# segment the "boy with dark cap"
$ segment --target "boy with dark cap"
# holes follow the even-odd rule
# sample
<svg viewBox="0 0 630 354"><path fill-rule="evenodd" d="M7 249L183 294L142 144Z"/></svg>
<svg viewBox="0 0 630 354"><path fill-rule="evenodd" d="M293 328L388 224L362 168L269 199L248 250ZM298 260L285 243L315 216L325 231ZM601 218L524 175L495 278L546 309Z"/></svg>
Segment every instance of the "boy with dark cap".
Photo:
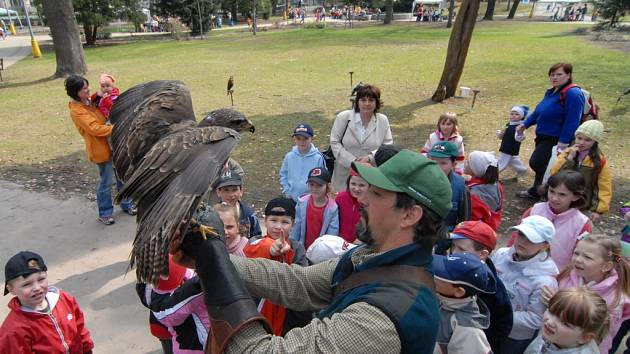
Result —
<svg viewBox="0 0 630 354"><path fill-rule="evenodd" d="M263 235L257 216L253 210L242 202L243 190L243 180L238 174L234 174L229 171L227 171L218 179L213 188L216 192L221 202L233 207L236 209L239 216L239 224L245 226L249 232L242 234L246 237L249 238Z"/></svg>
<svg viewBox="0 0 630 354"><path fill-rule="evenodd" d="M47 268L41 256L33 252L23 251L10 258L5 267L5 286L4 295L10 293L15 296L9 303L10 312L5 319L0 330L0 353L65 353L78 354L91 353L94 345L89 332L84 325L84 316L75 299L66 292L48 285Z"/></svg>
<svg viewBox="0 0 630 354"><path fill-rule="evenodd" d="M309 124L301 123L294 130L292 135L295 145L290 152L286 154L279 172L282 193L285 197L293 199L297 203L299 198L303 195L308 193L308 189L306 184L308 172L314 168L318 167L325 168L325 163L323 155L313 144L314 132L313 128Z"/></svg>
<svg viewBox="0 0 630 354"><path fill-rule="evenodd" d="M440 301L440 312L441 322L434 354L483 353L491 353L492 351L485 334L483 330L489 327L490 320L490 314L488 309L482 301L477 301L477 293L493 294L496 290L496 279L488 268L476 255L468 253L456 253L448 256L435 255L432 262L434 274L436 292Z"/></svg>

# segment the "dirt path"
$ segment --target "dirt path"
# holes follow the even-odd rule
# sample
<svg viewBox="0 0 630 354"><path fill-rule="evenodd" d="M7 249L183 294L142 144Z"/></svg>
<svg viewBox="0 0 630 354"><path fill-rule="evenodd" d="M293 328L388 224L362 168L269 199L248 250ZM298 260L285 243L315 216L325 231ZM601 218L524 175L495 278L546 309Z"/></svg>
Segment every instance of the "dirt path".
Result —
<svg viewBox="0 0 630 354"><path fill-rule="evenodd" d="M140 303L135 292L135 277L133 273L125 274L135 226L134 219L117 209L115 215L117 221L115 225L105 226L96 221L96 204L83 198L72 197L65 200L54 199L48 193L28 192L16 184L0 181L0 229L2 233L0 240L0 259L3 264L12 255L21 250L32 250L41 254L47 263L50 283L67 291L76 297L86 316L86 324L92 334L98 353L161 353L159 342L151 336L148 327L148 312ZM10 296L0 298L0 318L4 319L8 311L7 305Z"/></svg>

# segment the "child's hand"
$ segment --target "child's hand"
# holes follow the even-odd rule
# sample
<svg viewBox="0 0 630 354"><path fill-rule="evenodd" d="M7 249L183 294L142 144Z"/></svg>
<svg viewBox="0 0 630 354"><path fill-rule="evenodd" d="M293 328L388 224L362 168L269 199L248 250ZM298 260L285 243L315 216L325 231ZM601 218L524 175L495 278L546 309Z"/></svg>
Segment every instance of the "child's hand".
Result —
<svg viewBox="0 0 630 354"><path fill-rule="evenodd" d="M370 159L369 156L365 155L367 156L362 156L356 159L355 161L358 162L366 163L370 163Z"/></svg>
<svg viewBox="0 0 630 354"><path fill-rule="evenodd" d="M276 257L282 255L286 253L291 249L289 244L290 243L286 242L286 238L284 230L281 230L281 237L275 240L275 241L271 247L269 252L272 257Z"/></svg>
<svg viewBox="0 0 630 354"><path fill-rule="evenodd" d="M590 216L590 220L591 219L593 223L599 223L602 219L602 215L596 212L592 212Z"/></svg>
<svg viewBox="0 0 630 354"><path fill-rule="evenodd" d="M569 149L568 147L566 151L568 152L567 159L570 160L574 160L577 155L577 148L573 147L570 147ZM558 151L560 151L559 149Z"/></svg>
<svg viewBox="0 0 630 354"><path fill-rule="evenodd" d="M516 132L520 135L522 135L524 132L526 128L525 127L523 124L519 124L516 129Z"/></svg>
<svg viewBox="0 0 630 354"><path fill-rule="evenodd" d="M497 138L502 139L504 135L504 130L497 130L496 133Z"/></svg>
<svg viewBox="0 0 630 354"><path fill-rule="evenodd" d="M546 306L548 306L549 301L555 294L557 290L549 287L548 286L544 286L541 290L541 302Z"/></svg>

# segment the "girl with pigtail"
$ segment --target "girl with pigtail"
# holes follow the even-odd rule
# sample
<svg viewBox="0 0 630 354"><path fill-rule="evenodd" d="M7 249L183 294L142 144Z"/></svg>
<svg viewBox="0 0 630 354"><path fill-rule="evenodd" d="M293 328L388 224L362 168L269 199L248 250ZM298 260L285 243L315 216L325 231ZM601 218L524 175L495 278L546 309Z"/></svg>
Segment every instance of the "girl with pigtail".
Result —
<svg viewBox="0 0 630 354"><path fill-rule="evenodd" d="M610 316L610 330L608 334L602 341L599 346L601 354L609 353L614 338L624 320L630 319L630 266L621 253L621 246L619 240L604 235L584 233L580 237L573 254L571 262L557 277L558 287L562 289L572 287L585 286L599 294L607 303ZM556 291L549 288L543 288L541 295L544 303L548 302Z"/></svg>

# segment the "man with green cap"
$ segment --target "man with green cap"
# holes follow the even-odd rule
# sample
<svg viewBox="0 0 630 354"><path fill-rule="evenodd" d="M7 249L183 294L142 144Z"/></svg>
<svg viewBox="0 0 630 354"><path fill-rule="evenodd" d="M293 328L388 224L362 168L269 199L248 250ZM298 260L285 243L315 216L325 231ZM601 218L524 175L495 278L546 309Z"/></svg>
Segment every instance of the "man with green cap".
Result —
<svg viewBox="0 0 630 354"><path fill-rule="evenodd" d="M221 240L211 237L205 240L196 233L186 234L174 257L189 266L195 266L201 280L212 328L212 335L206 346L206 352L247 353L433 353L440 319L431 270L431 248L443 230L442 218L451 210L451 191L449 181L436 163L415 152L403 150L377 168L358 164L353 166L371 186L360 202L365 206L371 238L369 243L351 250L339 258L308 267L302 267L261 259L229 257ZM290 330L281 337L271 335L265 322L257 313L250 294L294 310L318 312L317 316L306 326Z"/></svg>

